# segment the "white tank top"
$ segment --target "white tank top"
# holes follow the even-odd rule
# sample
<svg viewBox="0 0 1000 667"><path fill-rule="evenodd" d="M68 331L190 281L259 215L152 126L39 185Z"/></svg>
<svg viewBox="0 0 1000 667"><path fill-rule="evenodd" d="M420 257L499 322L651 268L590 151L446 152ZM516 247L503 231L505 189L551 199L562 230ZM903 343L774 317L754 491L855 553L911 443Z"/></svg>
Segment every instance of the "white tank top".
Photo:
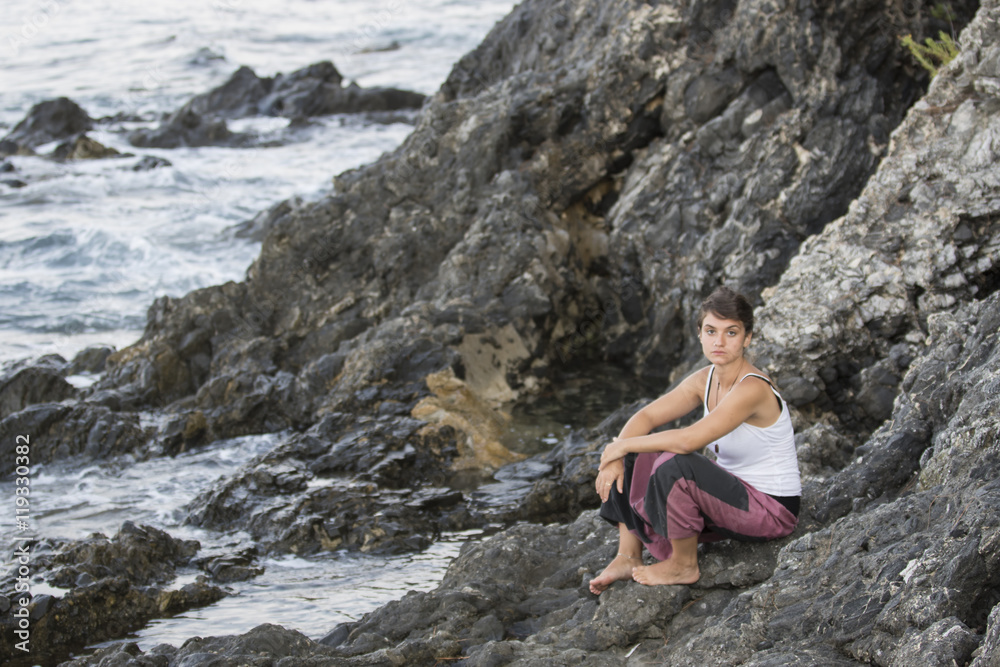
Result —
<svg viewBox="0 0 1000 667"><path fill-rule="evenodd" d="M775 423L767 427L757 427L744 422L731 432L721 437L709 447L716 455L718 465L760 491L773 496L801 496L801 482L795 446L793 429L787 405L767 379L756 373L747 373L740 381L751 375L762 379L768 383L781 405L781 414ZM709 372L704 399L704 415L709 413L708 404L709 390L714 372L714 365Z"/></svg>

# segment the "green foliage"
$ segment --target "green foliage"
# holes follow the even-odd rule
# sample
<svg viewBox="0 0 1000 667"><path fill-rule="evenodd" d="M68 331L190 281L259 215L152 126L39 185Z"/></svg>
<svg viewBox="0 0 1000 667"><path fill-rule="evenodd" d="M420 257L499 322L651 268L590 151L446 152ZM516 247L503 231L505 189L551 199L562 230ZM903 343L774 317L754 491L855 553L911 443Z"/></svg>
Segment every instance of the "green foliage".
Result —
<svg viewBox="0 0 1000 667"><path fill-rule="evenodd" d="M951 4L952 3L937 2L931 10L931 14L934 18L952 23L957 17Z"/></svg>
<svg viewBox="0 0 1000 667"><path fill-rule="evenodd" d="M912 35L908 34L900 38L902 42L919 63L934 77L937 73L939 68L945 66L959 54L959 47L951 36L942 31L939 35L939 39L926 38L924 44L920 44L913 39Z"/></svg>

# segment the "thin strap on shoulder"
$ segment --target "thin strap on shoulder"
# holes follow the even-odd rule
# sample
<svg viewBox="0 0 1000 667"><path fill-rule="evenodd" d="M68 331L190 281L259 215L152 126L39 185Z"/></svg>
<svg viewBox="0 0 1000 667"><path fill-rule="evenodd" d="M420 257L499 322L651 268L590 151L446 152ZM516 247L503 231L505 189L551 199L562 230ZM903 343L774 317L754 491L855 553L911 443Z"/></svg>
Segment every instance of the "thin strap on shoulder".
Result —
<svg viewBox="0 0 1000 667"><path fill-rule="evenodd" d="M709 371L706 382L704 395L703 396L703 403L707 411L708 405L708 400L711 386L711 382L713 377L714 371L714 365L709 367Z"/></svg>
<svg viewBox="0 0 1000 667"><path fill-rule="evenodd" d="M756 377L763 380L769 384L773 389L773 384L769 378L760 374L756 373L746 373L740 380L740 382L747 377Z"/></svg>
<svg viewBox="0 0 1000 667"><path fill-rule="evenodd" d="M740 382L747 377L752 376L761 379L766 382L769 386L771 390L778 400L779 407L783 407L783 400L771 381L770 379L760 374L754 373L748 373L741 378Z"/></svg>

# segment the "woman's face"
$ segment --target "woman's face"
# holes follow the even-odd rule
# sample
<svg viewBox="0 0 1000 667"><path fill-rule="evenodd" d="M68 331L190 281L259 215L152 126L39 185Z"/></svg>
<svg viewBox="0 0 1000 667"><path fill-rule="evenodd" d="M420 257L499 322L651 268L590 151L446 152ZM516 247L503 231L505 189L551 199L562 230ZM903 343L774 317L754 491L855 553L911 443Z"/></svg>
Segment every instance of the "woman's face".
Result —
<svg viewBox="0 0 1000 667"><path fill-rule="evenodd" d="M712 364L724 365L741 359L745 349L749 344L752 334L747 334L741 321L725 319L709 311L705 316L702 322L699 334L704 354Z"/></svg>

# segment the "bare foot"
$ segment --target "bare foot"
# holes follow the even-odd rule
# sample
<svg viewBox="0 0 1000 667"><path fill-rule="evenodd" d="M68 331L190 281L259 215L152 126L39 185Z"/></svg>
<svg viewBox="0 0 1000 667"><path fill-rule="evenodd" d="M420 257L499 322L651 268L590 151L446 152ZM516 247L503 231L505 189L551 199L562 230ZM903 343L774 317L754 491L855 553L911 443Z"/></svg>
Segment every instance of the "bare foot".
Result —
<svg viewBox="0 0 1000 667"><path fill-rule="evenodd" d="M692 566L676 562L672 558L647 566L638 566L632 569L632 578L643 585L660 585L693 584L700 578L700 571L696 562Z"/></svg>
<svg viewBox="0 0 1000 667"><path fill-rule="evenodd" d="M627 556L623 554L618 554L609 564L602 573L590 581L590 590L593 594L598 595L616 581L631 579L633 576L633 570L636 563L642 563L641 558Z"/></svg>

